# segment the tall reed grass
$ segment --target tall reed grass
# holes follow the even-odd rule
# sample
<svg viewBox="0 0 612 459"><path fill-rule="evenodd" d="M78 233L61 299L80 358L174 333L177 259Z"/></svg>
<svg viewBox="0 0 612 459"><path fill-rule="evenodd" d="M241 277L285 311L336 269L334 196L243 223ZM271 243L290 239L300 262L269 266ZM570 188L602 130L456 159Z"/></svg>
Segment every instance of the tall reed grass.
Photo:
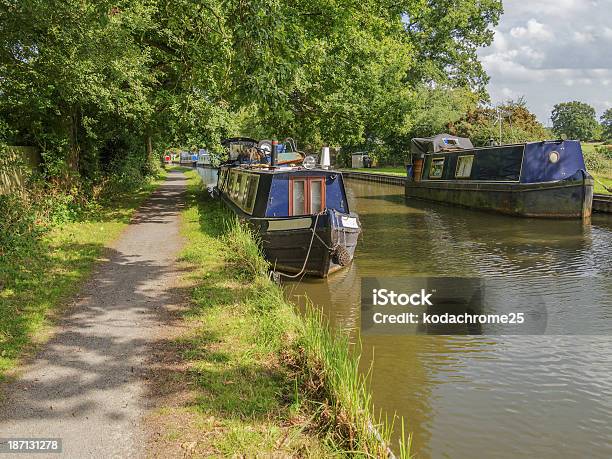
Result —
<svg viewBox="0 0 612 459"><path fill-rule="evenodd" d="M283 362L292 370L296 384L296 403L312 414L311 421L313 428L340 452L371 457L395 457L390 448L395 416L391 421L375 414L371 394L368 388L368 375L359 371L359 349L351 348L347 335L330 330L326 320L316 308L310 306L304 315L297 312L296 308L285 300L282 289L268 277L269 265L262 255L256 238L247 225L226 213L222 238L227 247L225 258L240 282L247 282L253 285L255 294L249 299L250 309L259 322L257 341L267 349L279 353ZM401 458L410 457L410 437L404 433L402 419L400 443L394 447Z"/></svg>

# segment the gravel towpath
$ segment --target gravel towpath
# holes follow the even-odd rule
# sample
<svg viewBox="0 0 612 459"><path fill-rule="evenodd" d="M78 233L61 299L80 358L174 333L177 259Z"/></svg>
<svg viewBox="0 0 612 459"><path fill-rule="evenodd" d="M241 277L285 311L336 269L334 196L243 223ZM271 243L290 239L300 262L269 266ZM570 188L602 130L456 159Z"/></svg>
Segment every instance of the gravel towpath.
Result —
<svg viewBox="0 0 612 459"><path fill-rule="evenodd" d="M179 302L182 295L175 288L179 272L175 261L182 244L179 232L179 215L183 202L186 183L182 173L171 172L166 182L143 204L124 233L108 250L108 260L98 265L89 281L83 287L74 304L60 321L53 336L35 357L20 370L17 379L2 388L4 400L0 404L0 438L62 438L63 454L32 454L31 457L110 458L143 457L147 440L142 420L150 407L147 398L147 368L151 348L165 322L166 310Z"/></svg>

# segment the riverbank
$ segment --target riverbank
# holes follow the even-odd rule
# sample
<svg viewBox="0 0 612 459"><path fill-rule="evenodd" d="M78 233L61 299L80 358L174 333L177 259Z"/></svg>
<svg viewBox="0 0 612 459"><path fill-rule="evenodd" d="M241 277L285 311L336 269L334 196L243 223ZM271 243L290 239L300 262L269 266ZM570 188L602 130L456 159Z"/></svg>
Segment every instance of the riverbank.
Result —
<svg viewBox="0 0 612 459"><path fill-rule="evenodd" d="M118 237L129 223L135 211L162 181L157 179L136 192L116 196L77 221L60 224L54 227L40 239L26 248L18 266L11 260L0 259L0 272L5 273L6 285L0 287L0 380L19 362L22 357L47 339L55 318L64 310L63 305L74 294L89 276L97 261L103 258L106 246Z"/></svg>
<svg viewBox="0 0 612 459"><path fill-rule="evenodd" d="M159 457L177 455L177 445L195 455L251 456L255 454L262 455L329 457L351 455L388 456L387 444L391 428L384 422L374 429L374 415L365 381L358 371L358 361L350 351L346 339L332 335L314 312L304 319L285 301L281 288L268 279L268 267L250 233L223 209L220 203L208 198L195 171L186 173L190 179L186 208L183 212L182 232L187 242L182 258L185 264L185 287L191 291L191 307L184 313L185 329L168 347L180 357L174 366L179 370L157 391L173 394L149 421L159 430L150 454ZM180 389L184 395L177 397L175 391ZM409 455L405 446L403 456Z"/></svg>

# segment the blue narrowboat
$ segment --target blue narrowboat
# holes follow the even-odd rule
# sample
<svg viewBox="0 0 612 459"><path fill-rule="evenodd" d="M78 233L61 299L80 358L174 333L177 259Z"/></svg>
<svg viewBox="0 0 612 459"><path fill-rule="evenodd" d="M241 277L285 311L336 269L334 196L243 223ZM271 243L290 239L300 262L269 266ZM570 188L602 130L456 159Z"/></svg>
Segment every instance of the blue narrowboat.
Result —
<svg viewBox="0 0 612 459"><path fill-rule="evenodd" d="M408 167L408 176L405 188L405 197L422 199L528 217L563 218L587 218L591 215L594 181L586 170L580 142L572 140L547 141L474 148L469 139L442 134L429 138L412 138L411 149L412 162Z"/></svg>
<svg viewBox="0 0 612 459"><path fill-rule="evenodd" d="M264 255L274 270L294 274L287 277L295 277L305 274L324 278L334 271L349 265L352 261L361 229L358 216L350 211L341 173L316 164L315 158L296 151L291 141L278 145L274 142L260 141L243 137L224 140L229 159L219 167L218 180L215 191L232 211L249 223L259 237Z"/></svg>
<svg viewBox="0 0 612 459"><path fill-rule="evenodd" d="M180 154L179 164L182 165L186 165L195 167L198 160L198 153L194 153L185 151L181 151Z"/></svg>

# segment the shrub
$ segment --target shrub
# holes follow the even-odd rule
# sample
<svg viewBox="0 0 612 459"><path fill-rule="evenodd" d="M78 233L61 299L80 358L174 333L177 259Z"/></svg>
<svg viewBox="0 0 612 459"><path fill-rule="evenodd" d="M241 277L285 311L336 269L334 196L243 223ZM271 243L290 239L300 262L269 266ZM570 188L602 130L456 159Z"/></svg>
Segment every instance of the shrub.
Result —
<svg viewBox="0 0 612 459"><path fill-rule="evenodd" d="M583 151L583 155L586 167L588 171L598 172L607 169L607 162L605 157L597 148L592 150L584 149Z"/></svg>
<svg viewBox="0 0 612 459"><path fill-rule="evenodd" d="M604 158L608 160L612 160L612 145L606 144L602 145L599 145L595 147L595 151Z"/></svg>
<svg viewBox="0 0 612 459"><path fill-rule="evenodd" d="M150 178L158 176L161 171L160 166L155 162L150 163L146 161L140 155L127 155L117 158L110 164L105 175L106 177L102 183L102 195L105 197L111 197L118 194L132 192L141 188L149 182Z"/></svg>

